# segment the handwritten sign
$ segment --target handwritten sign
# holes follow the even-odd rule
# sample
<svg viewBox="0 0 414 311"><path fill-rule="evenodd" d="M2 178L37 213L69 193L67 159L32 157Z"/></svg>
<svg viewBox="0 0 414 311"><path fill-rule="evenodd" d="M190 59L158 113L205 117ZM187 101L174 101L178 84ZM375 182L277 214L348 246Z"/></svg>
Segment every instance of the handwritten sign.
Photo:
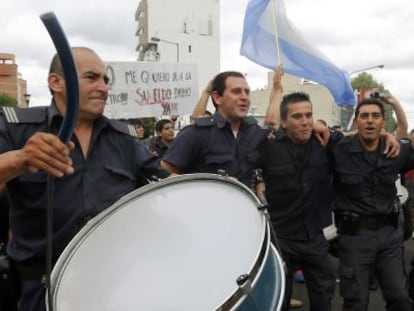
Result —
<svg viewBox="0 0 414 311"><path fill-rule="evenodd" d="M196 64L175 63L141 62L106 62L106 71L110 80L109 82L110 90L105 109L105 115L111 118L122 119L132 118L153 117L186 114L191 113L198 99L198 73Z"/></svg>

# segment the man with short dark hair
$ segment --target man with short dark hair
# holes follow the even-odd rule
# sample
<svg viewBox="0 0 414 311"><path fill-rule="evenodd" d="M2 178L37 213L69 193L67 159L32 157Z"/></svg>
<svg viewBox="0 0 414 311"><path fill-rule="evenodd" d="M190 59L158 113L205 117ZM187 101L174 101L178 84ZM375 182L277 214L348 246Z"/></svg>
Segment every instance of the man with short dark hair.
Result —
<svg viewBox="0 0 414 311"><path fill-rule="evenodd" d="M265 140L266 131L259 126L254 118L247 116L250 106L250 89L243 74L233 71L219 73L211 83L211 95L216 111L212 117L197 118L193 124L182 129L161 161L162 166L175 173L217 173L221 170L236 178L246 185L251 187L253 167L258 155L257 151L258 145Z"/></svg>
<svg viewBox="0 0 414 311"><path fill-rule="evenodd" d="M270 108L267 113L267 123L279 126L279 130L267 140L260 150L260 157L255 167L262 169L265 186L265 196L268 202L268 210L273 228L276 234L282 257L286 263L287 271L286 286L283 311L290 310L293 271L298 263L303 271L307 286L311 311L330 311L335 285L335 279L333 266L328 256L328 244L322 232L323 228L331 224L332 220L331 209L331 190L328 151L330 147L324 147L313 134L313 121L312 104L307 94L298 92L286 95L282 99L281 95L283 90L281 80L283 70L277 69L275 76ZM342 135L334 132L330 138L328 144L340 139Z"/></svg>
<svg viewBox="0 0 414 311"><path fill-rule="evenodd" d="M407 289L407 277L404 269L403 218L395 184L399 174L414 167L414 152L408 140L401 140L400 153L397 158L388 158L384 156L384 141L380 134L385 123L383 105L378 99L372 98L360 102L356 108L355 115L355 125L358 130L358 135L347 137L337 143L333 150L335 160L334 173L335 205L336 224L338 228L339 238L340 282L340 293L344 300L343 310L349 311L358 310L367 310L369 297L369 282L373 272L377 278L381 287L387 310L401 311L412 310L412 302L409 297Z"/></svg>
<svg viewBox="0 0 414 311"><path fill-rule="evenodd" d="M153 150L160 159L162 159L164 155L165 154L172 143L174 139L175 134L174 129L174 122L168 119L161 119L155 124L155 128L157 133L157 137L155 139L154 146Z"/></svg>

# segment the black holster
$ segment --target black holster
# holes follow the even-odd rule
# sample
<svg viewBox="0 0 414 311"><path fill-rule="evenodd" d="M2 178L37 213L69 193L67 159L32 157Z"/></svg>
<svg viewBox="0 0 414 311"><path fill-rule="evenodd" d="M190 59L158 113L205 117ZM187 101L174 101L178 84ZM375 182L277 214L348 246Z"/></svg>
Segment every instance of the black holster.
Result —
<svg viewBox="0 0 414 311"><path fill-rule="evenodd" d="M0 244L0 309L7 308L4 310L17 310L17 303L19 299L20 295L20 279L16 268L12 260L7 256L6 251L6 244Z"/></svg>
<svg viewBox="0 0 414 311"><path fill-rule="evenodd" d="M357 233L360 226L359 225L359 215L353 212L345 211L347 212L335 212L335 225L336 223L338 233L341 234L353 235Z"/></svg>

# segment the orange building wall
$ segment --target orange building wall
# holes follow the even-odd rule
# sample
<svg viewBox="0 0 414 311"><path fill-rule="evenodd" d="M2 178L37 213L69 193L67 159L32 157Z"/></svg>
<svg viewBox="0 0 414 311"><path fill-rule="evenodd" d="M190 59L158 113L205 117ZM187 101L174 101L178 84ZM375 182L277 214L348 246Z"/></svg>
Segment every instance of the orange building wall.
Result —
<svg viewBox="0 0 414 311"><path fill-rule="evenodd" d="M18 66L15 61L15 55L8 53L0 53L0 92L5 93L16 99L20 107L26 107L27 105L24 96L27 92L27 85L26 81L20 78L18 72Z"/></svg>

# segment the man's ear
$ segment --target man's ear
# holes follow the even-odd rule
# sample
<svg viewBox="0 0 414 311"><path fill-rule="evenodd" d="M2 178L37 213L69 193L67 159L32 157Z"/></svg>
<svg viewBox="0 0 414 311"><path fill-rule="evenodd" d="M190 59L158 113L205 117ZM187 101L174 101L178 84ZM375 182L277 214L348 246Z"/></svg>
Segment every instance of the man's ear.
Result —
<svg viewBox="0 0 414 311"><path fill-rule="evenodd" d="M213 91L211 94L212 98L216 104L217 105L219 106L221 103L221 97L218 93L217 91Z"/></svg>
<svg viewBox="0 0 414 311"><path fill-rule="evenodd" d="M51 90L53 90L53 92L61 92L62 88L64 82L63 77L56 73L50 73L48 76L48 85Z"/></svg>
<svg viewBox="0 0 414 311"><path fill-rule="evenodd" d="M281 119L280 121L280 125L284 130L286 127L286 120Z"/></svg>

